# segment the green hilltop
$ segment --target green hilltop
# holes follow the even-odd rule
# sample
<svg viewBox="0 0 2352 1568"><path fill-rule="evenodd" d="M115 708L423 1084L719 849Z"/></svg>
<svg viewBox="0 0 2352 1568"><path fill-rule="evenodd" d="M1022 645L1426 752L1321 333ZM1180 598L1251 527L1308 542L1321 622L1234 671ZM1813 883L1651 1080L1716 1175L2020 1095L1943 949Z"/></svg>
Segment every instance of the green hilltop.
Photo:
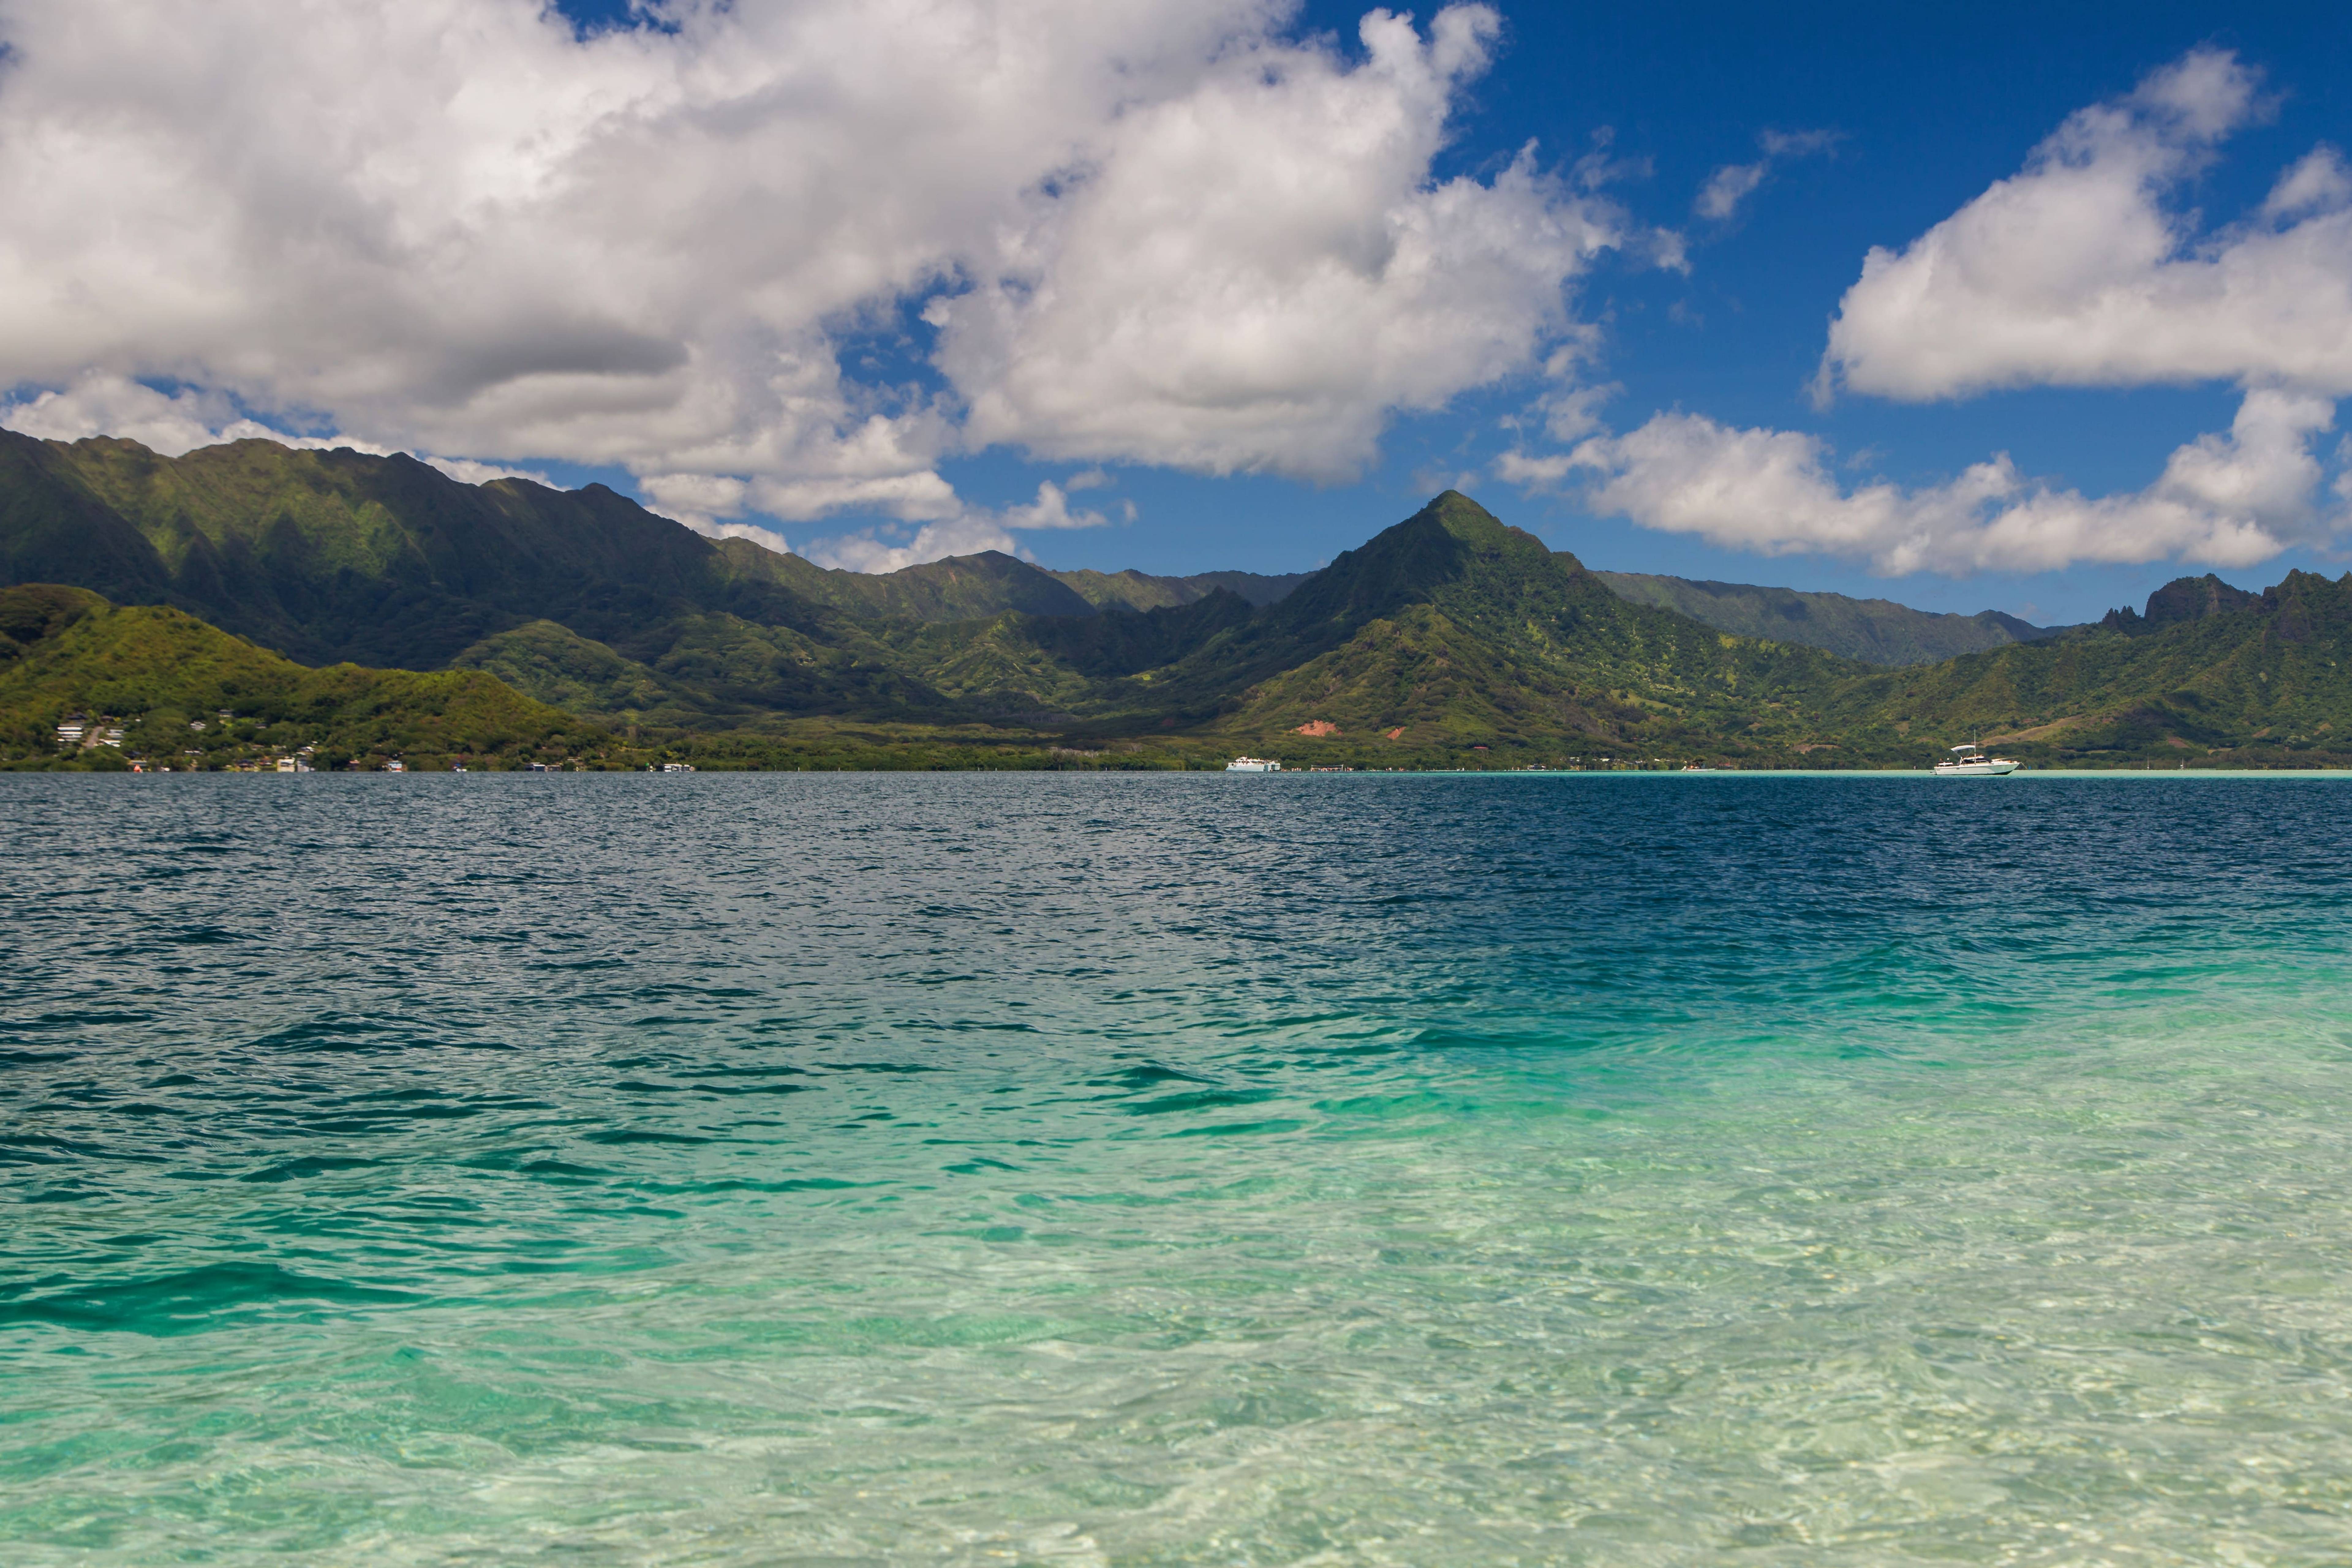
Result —
<svg viewBox="0 0 2352 1568"><path fill-rule="evenodd" d="M312 726L321 750L521 758L601 747L604 757L690 753L716 765L1204 766L1238 750L1272 751L1297 763L1429 766L1696 758L1748 765L1917 766L1976 731L2037 763L2324 763L2352 759L2346 583L2297 574L2263 595L2189 578L2096 626L2050 630L2000 616L1935 616L1882 601L1594 572L1452 491L1311 574L1052 573L993 551L877 575L833 571L741 539L711 541L599 485L567 493L516 478L467 486L415 459L239 441L168 459L122 439L47 442L0 431L0 582L67 585L18 593L4 681L11 754L51 757L61 703L169 727L248 700L270 724Z"/></svg>
<svg viewBox="0 0 2352 1568"><path fill-rule="evenodd" d="M14 763L119 769L135 757L181 768L202 768L309 750L319 768L401 759L416 767L444 766L453 760L509 763L573 759L608 742L604 731L472 670L425 672L299 665L167 606L118 606L89 591L52 584L0 588L0 754ZM59 753L57 727L72 718L90 721L89 744ZM120 729L119 744L98 743L108 727Z"/></svg>

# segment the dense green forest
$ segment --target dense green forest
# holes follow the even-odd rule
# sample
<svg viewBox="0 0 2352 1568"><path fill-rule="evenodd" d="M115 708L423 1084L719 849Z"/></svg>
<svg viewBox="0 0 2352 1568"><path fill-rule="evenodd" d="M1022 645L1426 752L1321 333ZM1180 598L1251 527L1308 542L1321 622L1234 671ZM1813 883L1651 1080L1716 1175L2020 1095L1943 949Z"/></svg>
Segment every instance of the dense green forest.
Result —
<svg viewBox="0 0 2352 1568"><path fill-rule="evenodd" d="M0 668L0 750L25 765L110 765L89 746L60 752L55 726L74 712L120 721L119 752L210 765L297 742L346 763L392 756L634 767L672 759L712 766L1209 766L1240 750L1277 752L1295 765L1507 766L1706 761L1747 766L1918 766L1977 734L2036 764L2324 765L2352 759L2347 583L2297 573L2262 595L2188 578L2095 626L2049 630L1999 616L1934 616L1877 600L1598 574L1452 491L1312 574L1052 573L994 552L875 575L830 571L742 540L711 541L598 485L568 493L515 479L467 486L415 459L239 441L166 459L130 441L47 442L0 431L0 575L14 590Z"/></svg>
<svg viewBox="0 0 2352 1568"><path fill-rule="evenodd" d="M167 606L118 606L88 591L49 584L0 588L0 755L15 764L120 769L134 759L185 769L220 767L281 756L306 758L314 767L379 766L394 758L423 768L464 762L493 766L560 762L603 749L611 738L596 725L529 699L480 672L381 670L343 664L317 668L299 665ZM59 746L58 726L85 720L84 745Z"/></svg>

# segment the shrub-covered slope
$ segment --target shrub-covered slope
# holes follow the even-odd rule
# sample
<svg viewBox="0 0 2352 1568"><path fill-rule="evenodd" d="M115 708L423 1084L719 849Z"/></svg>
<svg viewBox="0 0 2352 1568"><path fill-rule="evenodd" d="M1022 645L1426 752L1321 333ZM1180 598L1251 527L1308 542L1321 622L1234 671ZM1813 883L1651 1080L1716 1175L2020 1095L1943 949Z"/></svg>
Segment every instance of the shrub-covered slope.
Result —
<svg viewBox="0 0 2352 1568"><path fill-rule="evenodd" d="M1084 570L1052 572L1054 576L1099 609L1138 611L1179 607L1197 601L1221 590L1234 594L1254 607L1262 607L1279 601L1313 574L1265 574L1238 571L1216 571L1184 576L1152 575L1130 569L1109 574Z"/></svg>
<svg viewBox="0 0 2352 1568"><path fill-rule="evenodd" d="M16 763L78 760L109 765L140 755L178 766L203 765L265 751L313 747L319 764L396 758L552 759L601 743L604 733L573 716L524 697L489 675L469 670L426 673L338 666L304 668L169 606L117 606L88 592L37 584L0 590L0 753ZM60 752L57 726L72 715L121 728L121 745Z"/></svg>
<svg viewBox="0 0 2352 1568"><path fill-rule="evenodd" d="M2181 579L2156 592L2145 615L2126 610L2053 639L1969 655L1945 663L1874 676L1843 692L1830 716L1836 724L1948 742L1974 739L1979 730L2011 753L2034 760L2080 763L2218 760L2261 763L2333 761L2352 755L2352 574L2336 580L2296 571L2260 595L2234 590L2214 579Z"/></svg>
<svg viewBox="0 0 2352 1568"><path fill-rule="evenodd" d="M1861 667L1812 648L1725 635L1685 617L1622 600L1572 557L1501 522L1466 497L1448 491L1415 516L1335 561L1233 639L1252 684L1224 722L1235 730L1261 733L1320 728L1483 743L1574 739L1602 744L1708 742L1715 751L1802 743L1814 716L1842 682L1862 674Z"/></svg>
<svg viewBox="0 0 2352 1568"><path fill-rule="evenodd" d="M1673 611L1732 634L1811 646L1873 665L1899 666L1935 662L1963 654L2048 637L2063 628L2042 627L1990 609L1970 616L1927 612L1883 599L1857 599L1843 595L1629 573L1597 572L1593 574L1623 598Z"/></svg>

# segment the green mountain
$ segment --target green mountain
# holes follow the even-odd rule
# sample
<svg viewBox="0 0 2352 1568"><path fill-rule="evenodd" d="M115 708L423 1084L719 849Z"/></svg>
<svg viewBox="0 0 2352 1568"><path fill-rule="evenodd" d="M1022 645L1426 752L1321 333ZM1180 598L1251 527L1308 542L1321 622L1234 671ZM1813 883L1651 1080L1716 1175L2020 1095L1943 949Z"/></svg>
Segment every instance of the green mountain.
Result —
<svg viewBox="0 0 2352 1568"><path fill-rule="evenodd" d="M953 705L905 679L872 631L892 615L962 614L964 599L995 609L987 584L1011 583L1015 602L1092 614L1066 586L1021 563L942 563L884 585L734 541L718 544L599 485L566 493L516 479L466 486L408 457L289 449L270 441L238 441L165 459L129 441L43 442L0 431L0 580L72 582L123 602L167 604L306 663L349 661L413 668L527 667L548 653L535 624L550 622L605 650L588 661L630 678L597 689L655 695L670 716L716 721L772 710L940 711Z"/></svg>
<svg viewBox="0 0 2352 1568"><path fill-rule="evenodd" d="M86 590L50 584L0 588L0 758L16 765L68 763L119 767L131 756L179 766L211 765L310 746L321 766L358 760L370 766L398 756L418 765L438 765L450 758L553 761L578 755L610 740L603 731L475 671L419 672L365 668L345 663L317 669L294 663L167 606L119 606ZM89 720L87 747L60 752L58 726L72 719ZM119 746L95 743L110 729L120 729Z"/></svg>
<svg viewBox="0 0 2352 1568"><path fill-rule="evenodd" d="M1900 666L1936 662L1967 653L2047 637L2064 628L2042 627L1990 609L1971 616L1922 611L1883 599L1856 599L1846 595L1642 574L1601 572L1594 574L1622 597L1669 610L1737 635L1808 645L1874 665Z"/></svg>
<svg viewBox="0 0 2352 1568"><path fill-rule="evenodd" d="M1056 574L996 551L919 564L884 574L821 568L797 555L775 553L746 540L727 540L715 545L732 573L742 580L770 582L817 603L856 615L929 622L979 618L1012 612L1037 615L1087 616L1097 613L1097 605Z"/></svg>
<svg viewBox="0 0 2352 1568"><path fill-rule="evenodd" d="M161 658L165 629L189 645L184 668L233 674L271 702L269 723L358 723L313 678L358 682L405 714L444 687L474 729L322 731L358 747L579 744L559 709L634 736L781 766L847 755L1018 766L1047 758L1198 760L1223 749L1276 748L1295 759L1424 763L1468 760L1706 756L1780 763L1917 764L1978 729L2042 761L2331 758L2352 718L2339 601L2347 589L2294 575L2263 596L2190 578L2095 626L2048 631L1999 616L1933 616L1878 601L1589 571L1453 491L1310 575L1050 573L996 552L877 575L829 571L740 540L712 542L602 487L564 493L515 479L470 487L426 464L248 440L162 458L133 443L99 438L68 445L0 432L0 582L64 584L150 609L141 647L110 665L84 644L102 628L125 638L146 622L46 588L11 601L16 733L26 745L62 702L127 717L241 701L180 689ZM1931 663L1951 638L1993 644Z"/></svg>
<svg viewBox="0 0 2352 1568"><path fill-rule="evenodd" d="M2215 761L2256 765L2339 763L2352 758L2352 573L2336 580L2293 571L2281 584L2257 595L2210 578L2180 579L2152 595L2146 613L2117 610L2098 625L1933 665L1873 676L1842 693L1830 716L1842 728L1931 738L1939 744L1983 737L2022 759L2060 763Z"/></svg>
<svg viewBox="0 0 2352 1568"><path fill-rule="evenodd" d="M1468 498L1449 490L1413 517L1340 556L1283 598L1154 679L1175 690L1220 691L1223 727L1251 735L1319 729L1434 743L1539 745L1556 740L1606 745L1686 746L1703 735L1738 750L1800 742L1802 716L1861 668L1813 649L1725 635L1675 614L1624 602L1575 559L1494 518Z"/></svg>
<svg viewBox="0 0 2352 1568"><path fill-rule="evenodd" d="M1233 593L1252 606L1261 608L1279 601L1313 574L1263 574L1239 571L1217 571L1185 576L1156 576L1131 570L1108 574L1093 571L1057 571L1050 574L1098 609L1138 611L1176 607L1193 603L1220 590Z"/></svg>

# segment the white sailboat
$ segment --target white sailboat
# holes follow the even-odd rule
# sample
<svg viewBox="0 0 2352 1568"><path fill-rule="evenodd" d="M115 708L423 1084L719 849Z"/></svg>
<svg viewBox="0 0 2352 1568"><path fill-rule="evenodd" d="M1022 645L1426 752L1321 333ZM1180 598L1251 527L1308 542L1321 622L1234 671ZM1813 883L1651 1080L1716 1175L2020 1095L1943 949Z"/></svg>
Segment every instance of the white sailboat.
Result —
<svg viewBox="0 0 2352 1568"><path fill-rule="evenodd" d="M1938 776L1957 777L2000 776L2014 772L2021 764L2013 760L1999 758L1986 753L1974 742L1950 747L1954 758L1935 764L1934 773Z"/></svg>

